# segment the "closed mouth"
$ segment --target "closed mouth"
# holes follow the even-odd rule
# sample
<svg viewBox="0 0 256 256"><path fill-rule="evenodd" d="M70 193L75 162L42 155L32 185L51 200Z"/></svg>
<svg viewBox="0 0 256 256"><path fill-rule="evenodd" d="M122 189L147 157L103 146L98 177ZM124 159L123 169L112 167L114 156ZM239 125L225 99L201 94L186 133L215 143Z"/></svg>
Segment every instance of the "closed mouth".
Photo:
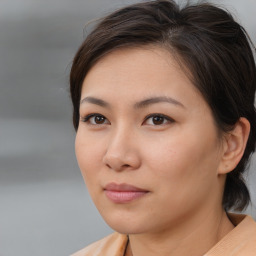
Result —
<svg viewBox="0 0 256 256"><path fill-rule="evenodd" d="M129 184L124 183L120 184L113 183L109 183L104 189L105 194L109 199L115 203L127 203L139 198L143 196L149 192L149 191L134 186Z"/></svg>

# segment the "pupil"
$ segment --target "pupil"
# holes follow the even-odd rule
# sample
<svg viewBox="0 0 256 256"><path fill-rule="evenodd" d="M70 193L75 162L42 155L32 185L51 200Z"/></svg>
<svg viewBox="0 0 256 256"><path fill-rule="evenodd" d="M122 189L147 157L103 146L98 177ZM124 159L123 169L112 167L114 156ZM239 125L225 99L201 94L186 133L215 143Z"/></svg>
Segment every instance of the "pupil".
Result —
<svg viewBox="0 0 256 256"><path fill-rule="evenodd" d="M100 116L96 116L95 118L95 122L98 124L100 124L104 123L105 120L104 117Z"/></svg>
<svg viewBox="0 0 256 256"><path fill-rule="evenodd" d="M153 123L156 124L162 124L163 120L163 117L158 116L154 116L156 117L153 117Z"/></svg>

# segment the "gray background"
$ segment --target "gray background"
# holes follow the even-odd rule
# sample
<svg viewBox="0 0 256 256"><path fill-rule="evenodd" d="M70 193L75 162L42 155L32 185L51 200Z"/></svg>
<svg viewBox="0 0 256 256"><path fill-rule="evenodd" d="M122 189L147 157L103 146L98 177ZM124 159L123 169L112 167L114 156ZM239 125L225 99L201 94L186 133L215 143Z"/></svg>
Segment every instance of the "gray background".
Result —
<svg viewBox="0 0 256 256"><path fill-rule="evenodd" d="M95 0L0 0L0 151L0 256L28 255L51 256L69 255L77 250L111 232L102 220L90 200L75 159L74 150L74 133L71 122L71 106L68 93L68 78L71 61L78 47L83 39L83 27L90 20L101 16L125 4L138 1ZM252 0L212 1L221 3L231 10L248 31L255 45L256 42L256 1ZM256 188L255 157L248 180L254 205L246 211L256 217Z"/></svg>

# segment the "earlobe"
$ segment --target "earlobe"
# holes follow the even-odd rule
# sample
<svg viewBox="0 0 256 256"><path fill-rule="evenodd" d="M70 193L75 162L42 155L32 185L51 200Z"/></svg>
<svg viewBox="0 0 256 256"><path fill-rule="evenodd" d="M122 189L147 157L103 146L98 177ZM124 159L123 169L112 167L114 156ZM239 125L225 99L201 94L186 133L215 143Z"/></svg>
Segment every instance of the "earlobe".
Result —
<svg viewBox="0 0 256 256"><path fill-rule="evenodd" d="M223 153L221 163L219 167L218 173L221 174L225 174L234 170L237 165L241 159L244 153L249 135L250 131L250 125L249 121L245 118L241 117L238 121L233 129L226 134L224 140Z"/></svg>

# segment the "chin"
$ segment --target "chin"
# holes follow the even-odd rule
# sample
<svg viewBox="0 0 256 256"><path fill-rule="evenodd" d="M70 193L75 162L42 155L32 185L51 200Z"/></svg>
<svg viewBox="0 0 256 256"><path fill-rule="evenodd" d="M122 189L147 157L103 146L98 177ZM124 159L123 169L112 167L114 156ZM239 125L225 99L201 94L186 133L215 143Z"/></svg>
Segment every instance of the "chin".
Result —
<svg viewBox="0 0 256 256"><path fill-rule="evenodd" d="M142 222L142 223L137 219L139 218L132 218L137 220L136 221L132 220L130 216L124 216L124 214L120 214L119 216L113 216L113 215L110 217L106 216L102 216L105 221L108 225L108 226L117 232L123 234L137 234L145 232L145 227L147 227L146 223Z"/></svg>
<svg viewBox="0 0 256 256"><path fill-rule="evenodd" d="M114 224L114 225L107 223L110 227L111 228L115 231L121 234L127 234L125 235L134 234L140 234L146 232L140 227L135 227L130 225L126 223L126 224L123 223L119 225Z"/></svg>

